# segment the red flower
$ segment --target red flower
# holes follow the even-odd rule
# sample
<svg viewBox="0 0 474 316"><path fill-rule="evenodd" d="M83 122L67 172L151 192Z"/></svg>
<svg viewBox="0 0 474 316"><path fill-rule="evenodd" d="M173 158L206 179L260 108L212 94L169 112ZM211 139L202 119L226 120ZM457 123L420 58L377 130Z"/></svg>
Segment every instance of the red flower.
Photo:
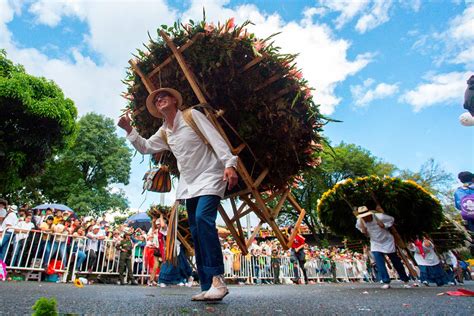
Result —
<svg viewBox="0 0 474 316"><path fill-rule="evenodd" d="M294 69L292 69L289 71L289 75L296 78L300 80L302 79L303 75L301 71Z"/></svg>
<svg viewBox="0 0 474 316"><path fill-rule="evenodd" d="M233 29L235 26L234 18L233 17L231 18L227 21L226 28L228 30Z"/></svg>

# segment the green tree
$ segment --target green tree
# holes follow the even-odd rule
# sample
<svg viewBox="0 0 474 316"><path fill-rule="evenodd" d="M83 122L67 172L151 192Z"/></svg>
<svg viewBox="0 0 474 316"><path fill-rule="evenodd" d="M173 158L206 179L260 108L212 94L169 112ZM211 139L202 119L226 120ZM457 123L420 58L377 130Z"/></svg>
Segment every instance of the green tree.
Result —
<svg viewBox="0 0 474 316"><path fill-rule="evenodd" d="M124 138L118 137L115 132L115 125L112 119L93 113L88 113L78 121L78 136L76 142L66 152L50 162L46 171L39 181L38 187L42 189L43 193L49 200L66 203L77 212L82 215L91 214L101 215L111 208L124 210L128 203L122 190L112 187L115 184L128 184L129 180L131 159L132 153Z"/></svg>
<svg viewBox="0 0 474 316"><path fill-rule="evenodd" d="M354 144L347 144L343 142L329 150L324 151L321 156L322 161L320 166L302 175L304 180L297 188L293 188L292 192L301 207L306 210L306 215L303 221L308 227L315 237L321 236L324 232L320 223L316 209L318 201L324 192L333 187L336 183L345 179L373 175L381 176L388 175L392 175L396 169L394 165L385 162L371 154L371 152L361 147ZM279 221L281 223L288 224L296 221L298 214L291 206L285 205L280 214Z"/></svg>
<svg viewBox="0 0 474 316"><path fill-rule="evenodd" d="M5 50L0 50L0 116L2 120L2 125L0 129L0 194L7 194L15 191L24 185L24 180L40 173L44 169L46 161L66 148L75 140L77 110L72 100L66 98L60 88L53 82L44 78L39 78L27 74L22 66L13 64L7 57Z"/></svg>
<svg viewBox="0 0 474 316"><path fill-rule="evenodd" d="M451 202L452 190L452 186L454 183L454 179L452 175L447 172L432 158L430 158L421 166L419 171L415 172L408 170L401 170L399 177L403 179L416 181L421 186L432 193L440 199L445 205Z"/></svg>

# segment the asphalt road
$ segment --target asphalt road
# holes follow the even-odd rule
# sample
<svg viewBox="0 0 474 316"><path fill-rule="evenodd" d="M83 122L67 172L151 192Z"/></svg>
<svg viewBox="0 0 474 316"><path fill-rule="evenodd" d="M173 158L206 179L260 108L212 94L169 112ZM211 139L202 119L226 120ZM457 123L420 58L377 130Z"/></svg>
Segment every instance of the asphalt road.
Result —
<svg viewBox="0 0 474 316"><path fill-rule="evenodd" d="M197 287L189 288L172 287L164 288L152 288L141 286L93 285L77 288L71 284L64 284L29 282L0 282L0 315L14 315L31 314L31 307L39 297L55 297L58 302L59 312L75 314L154 315L160 314L175 315L317 315L331 314L346 315L361 314L474 315L474 297L437 296L438 293L456 289L459 287L424 287L404 289L400 283L394 282L391 290L382 290L378 284L351 283L304 285L288 285L230 286L230 293L221 303L213 304L191 301L190 296L200 291ZM474 282L467 283L462 287L474 291Z"/></svg>

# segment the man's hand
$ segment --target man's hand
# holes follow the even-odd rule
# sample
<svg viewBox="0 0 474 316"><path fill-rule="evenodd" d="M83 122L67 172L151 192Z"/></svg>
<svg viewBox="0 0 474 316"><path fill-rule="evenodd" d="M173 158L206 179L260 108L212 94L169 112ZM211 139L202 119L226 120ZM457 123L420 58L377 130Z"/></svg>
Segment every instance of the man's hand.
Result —
<svg viewBox="0 0 474 316"><path fill-rule="evenodd" d="M227 167L229 168L225 168L224 173L223 179L224 181L228 181L228 189L230 190L237 184L238 180L238 176L236 171L235 168L231 167Z"/></svg>
<svg viewBox="0 0 474 316"><path fill-rule="evenodd" d="M125 130L127 133L128 134L132 131L131 120L129 113L131 112L127 111L120 118L118 122L118 126Z"/></svg>

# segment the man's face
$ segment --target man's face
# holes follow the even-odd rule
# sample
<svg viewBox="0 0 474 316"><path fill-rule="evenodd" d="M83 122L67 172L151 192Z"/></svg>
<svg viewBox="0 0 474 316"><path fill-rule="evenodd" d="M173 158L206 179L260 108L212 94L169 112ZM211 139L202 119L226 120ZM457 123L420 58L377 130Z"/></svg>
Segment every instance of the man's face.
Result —
<svg viewBox="0 0 474 316"><path fill-rule="evenodd" d="M373 220L373 216L371 215L367 215L369 216L366 216L362 218L364 221L365 222L371 222Z"/></svg>
<svg viewBox="0 0 474 316"><path fill-rule="evenodd" d="M30 223L32 219L32 217L30 216L26 216L25 218L25 222L28 223Z"/></svg>
<svg viewBox="0 0 474 316"><path fill-rule="evenodd" d="M177 101L173 96L168 93L164 92L158 94L157 95L154 100L154 103L158 110L162 113L168 110L177 109L176 107Z"/></svg>

